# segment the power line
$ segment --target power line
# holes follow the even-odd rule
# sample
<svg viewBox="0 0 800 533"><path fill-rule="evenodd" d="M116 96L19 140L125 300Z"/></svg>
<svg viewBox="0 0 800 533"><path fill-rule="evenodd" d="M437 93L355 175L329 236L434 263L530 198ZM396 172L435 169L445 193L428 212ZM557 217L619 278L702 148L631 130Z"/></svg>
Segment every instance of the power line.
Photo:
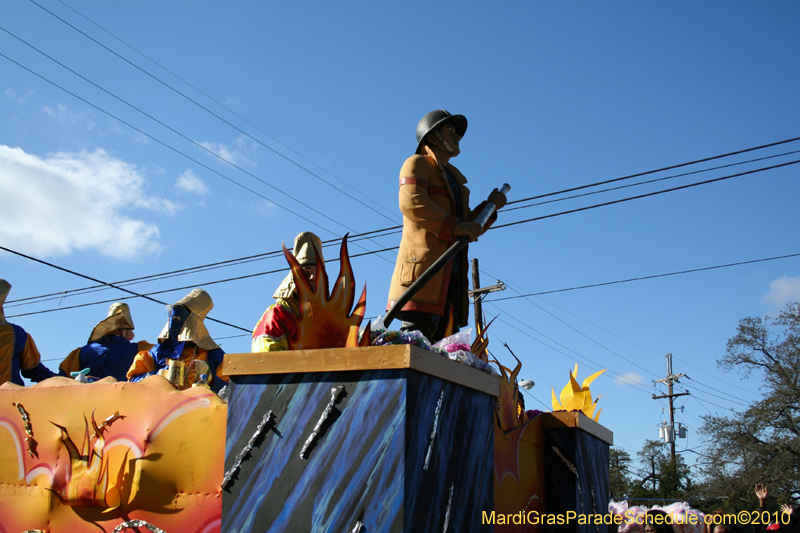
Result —
<svg viewBox="0 0 800 533"><path fill-rule="evenodd" d="M733 408L729 407L722 406L718 404L712 402L706 399L702 400L702 402L701 401L700 399L695 396L693 396L695 400L702 403L703 402L707 403L716 407L727 410L728 411L734 412L735 411ZM712 414L706 407L706 409L713 417L713 412Z"/></svg>
<svg viewBox="0 0 800 533"><path fill-rule="evenodd" d="M118 283L124 283L128 281L133 281L141 279L152 278L178 273L192 273L192 271L202 271L199 269L204 269L215 265L236 264L240 264L247 261L245 260L259 260L273 254L279 254L281 251L274 251L261 254L223 261L195 267L173 271L166 273L136 278ZM369 235L376 237L382 237L397 233L401 226L392 226L394 227L384 228L356 234L350 237L350 243L364 238ZM554 291L549 291L518 296L520 297L527 296L534 296L546 294L553 292L559 292L604 285L604 284L594 284L596 285L591 285L566 289L562 289ZM22 299L9 301L9 303L14 302L19 302L25 300L35 299L47 296L58 296L63 294L67 294L73 291L63 291L59 293L54 293L37 297L33 297ZM614 282L607 282L606 284L620 283L642 279L647 279L647 277L628 280L622 280ZM568 213L573 211L568 211L564 212L558 213L549 216L556 216ZM336 242L337 239L333 239L328 241L323 241L324 244L332 242ZM600 207L609 204L599 204L588 208ZM74 291L80 291L97 287L89 287L82 289L77 289ZM679 273L673 273L671 274L664 274L656 276L674 275ZM750 149L743 151L750 151L758 148L759 147ZM722 268L720 267L708 267L711 268ZM376 235L379 233L383 233L383 235ZM781 143L772 143L776 145ZM770 145L762 145L765 146L772 146Z"/></svg>
<svg viewBox="0 0 800 533"><path fill-rule="evenodd" d="M789 258L800 256L800 252L781 256L752 260L713 266L659 274L593 284L540 292L500 298L495 298L487 301L496 302L506 300L557 293L611 285L644 280L685 274L737 266Z"/></svg>
<svg viewBox="0 0 800 533"><path fill-rule="evenodd" d="M791 254L788 255L729 264L654 275L581 286L519 295L515 296L490 300L494 302L522 297L537 296L548 294L595 287L669 276L728 267L758 262L794 257L800 254ZM142 279L159 277L167 274L182 273L192 273L206 267L228 263L232 263L249 259L261 258L268 255L280 253L278 251L274 251L263 254L208 264L181 270L172 271L168 273L153 275L126 281L134 281ZM395 230L395 228L384 228L355 235L360 236ZM53 293L36 297L31 297L27 299L34 299L49 296L55 296L65 294L71 291L63 291L59 293ZM82 289L77 289L74 291L79 291L96 288L96 286ZM9 303L22 301L26 299L8 301ZM609 204L600 204L592 207L598 207ZM557 214L566 214L573 211L568 211ZM397 247L378 251L394 249ZM360 255L370 255L368 253ZM529 221L537 220L536 218Z"/></svg>
<svg viewBox="0 0 800 533"><path fill-rule="evenodd" d="M125 291L134 296L124 297L56 308L14 315L9 315L8 318L13 318L73 309L114 302L139 297L150 299L149 296L193 288L199 285L206 286L251 278L281 272L286 272L287 268L282 268L275 270L250 274L224 279L212 281L180 287L172 288L140 294L127 290L116 284L105 283L107 285ZM361 254L356 254L349 257L353 258L396 249L398 247L393 247L380 250L366 252ZM41 262L50 266L55 266L37 259L31 258L22 254L0 246L1 249ZM327 261L331 263L339 261L339 258ZM94 279L86 276L81 276L94 281ZM75 272L67 271L71 273Z"/></svg>
<svg viewBox="0 0 800 533"><path fill-rule="evenodd" d="M781 256L740 262L669 273L641 277L563 289L526 294L488 300L484 303L495 303L501 301L520 298L525 298L547 294L595 287L676 275L735 266L800 256L800 253ZM275 270L201 283L201 285L217 284L285 271L287 269L283 268ZM117 301L118 300L104 300L100 301L84 304L15 315L12 317L26 316L55 311L64 310ZM399 247L392 247L379 250L352 255L351 259L397 249ZM187 289L189 286L147 293L151 295ZM54 296L63 294L69 291L65 291L31 298L40 298L46 296ZM104 283L104 285L113 286L126 282L117 282L114 285ZM26 299L8 301L10 302L19 302ZM332 263L339 259L332 259ZM611 351L624 359L624 357ZM99 286L88 287L95 288ZM86 289L77 289L77 291Z"/></svg>
<svg viewBox="0 0 800 533"><path fill-rule="evenodd" d="M730 383L715 376L699 368L692 365L686 361L680 358L674 358L680 361L687 366L704 374L724 384L752 394L756 395L760 394L751 390L742 388L740 384L735 385Z"/></svg>
<svg viewBox="0 0 800 533"><path fill-rule="evenodd" d="M540 298L541 301L591 326L633 345L658 355L663 355L663 353L630 340L609 330L599 326L577 315L568 311L549 301ZM689 363L678 357L673 356L674 359L680 361L691 368L711 377L724 384L752 394L757 395L758 393L741 387L741 385L734 385L711 374ZM510 278L483 268L481 270L498 279L508 280ZM516 292L520 292L515 289L511 288ZM714 389L721 393L718 389Z"/></svg>
<svg viewBox="0 0 800 533"><path fill-rule="evenodd" d="M698 393L703 394L737 405L744 407L748 407L751 406L747 403L736 399L730 399L705 391L702 387L698 387L695 392Z"/></svg>
<svg viewBox="0 0 800 533"><path fill-rule="evenodd" d="M254 137L240 128L188 96L111 49L98 41L81 30L38 3L34 0L29 1L51 15L93 42L148 76L176 93L218 119L254 141L326 184L364 206L387 219L393 221L392 219L337 187L312 171Z"/></svg>
<svg viewBox="0 0 800 533"><path fill-rule="evenodd" d="M581 354L569 348L540 332L528 324L520 320L515 317L511 316L511 318L550 341L571 352L585 364L591 368L598 369L597 365ZM547 344L498 316L497 320L525 335L548 348L570 359L573 359L565 353ZM649 394L651 392L624 375L619 374L607 368L608 375L617 378L621 384L627 385Z"/></svg>
<svg viewBox="0 0 800 533"><path fill-rule="evenodd" d="M692 186L710 183L724 179L769 170L796 163L800 161L796 161L794 162L786 163L765 168L755 170L735 175L702 182L695 184L657 192L646 195L642 195L605 203L587 207L575 210L571 210L536 218L498 226L491 229L497 229L502 227L506 227L517 224L531 222L545 218L567 214L569 214L577 211L610 205L624 201L638 199L656 194L659 194L665 192L670 192ZM692 272L702 270L708 270L716 268L722 268L728 266L734 266L740 264L745 264L755 262L765 261L789 257L793 257L800 254L793 254L785 256L749 261L738 263L713 267L709 267L687 271L670 273L631 279L627 280L619 280L617 281L571 288L551 291L547 291L505 298L500 298L490 301L495 302L515 298L531 296L536 296L556 292L560 292L592 287L640 280L679 274ZM0 56L4 57L28 71L60 88L61 87L21 65L15 61L0 53ZM174 151L181 153L175 149L165 144L151 136L123 121L120 121L127 125L162 144ZM382 228L384 229L375 230L359 235L373 234L392 230L395 228ZM201 163L196 162L229 180L246 189L246 187L215 171L206 166ZM385 251L396 249L398 247L393 247L372 252L368 252L359 255L369 255L372 253L379 253ZM242 279L245 277L253 277L251 276L242 276L244 277L231 278L228 280L222 280L210 283L219 283L227 281L231 281L237 279ZM98 109L97 107L68 91L62 88L64 90L77 98ZM112 115L102 110L103 112L116 119L117 118ZM184 154L180 154L194 161L195 160ZM254 191L250 191L260 196L262 196ZM106 303L104 302L96 302L99 303ZM191 268L186 270L192 270ZM65 307L60 309L66 309ZM22 316L21 314L16 316ZM304 217L300 217L306 219ZM314 223L314 225L318 225Z"/></svg>
<svg viewBox="0 0 800 533"><path fill-rule="evenodd" d="M0 52L1 56L47 82L131 128L152 139L167 148L248 191L302 219L317 227L336 235L327 228L266 197L250 188L217 171L151 135L82 98L21 64ZM198 146L216 157L278 191L284 193L279 189L268 183L257 176L227 160L193 140L187 137L133 106L130 106L142 113ZM350 231L355 231L350 228L315 209L287 195L302 205ZM381 259L391 263L389 259L381 256ZM363 246L355 245L361 248L367 250Z"/></svg>
<svg viewBox="0 0 800 533"><path fill-rule="evenodd" d="M729 401L733 401L743 404L741 405L749 406L749 403L745 402L742 402L741 398L721 390L717 389L706 384L693 379L689 376L685 376L689 379L695 382L699 386L705 388L710 389L730 397L732 399ZM720 399L725 399L724 397Z"/></svg>
<svg viewBox="0 0 800 533"><path fill-rule="evenodd" d="M620 354L612 350L593 338L582 332L570 324L540 306L527 297L524 299L529 303L552 317L560 322L580 335L591 341L607 351L615 355L630 364L637 367L653 376L656 376L653 372L646 368ZM511 290L520 294L518 290L507 284ZM498 300L490 300L492 303ZM503 276L498 276L499 280Z"/></svg>
<svg viewBox="0 0 800 533"><path fill-rule="evenodd" d="M106 284L124 292L128 293L136 297L140 297L162 305L170 305L165 302L160 301L145 295L139 294L124 288L107 283L100 280L54 264L13 250L0 245L2 250L45 265L89 280L98 283ZM210 317L205 317L209 320L244 331L250 332L250 330Z"/></svg>
<svg viewBox="0 0 800 533"><path fill-rule="evenodd" d="M333 185L293 160L257 139L175 88L95 39L38 3L34 0L29 1L60 21L122 60L181 96L230 126L281 157L294 164L308 173L368 208L390 220L393 220ZM531 200L611 183L651 174L683 167L766 148L797 141L800 137L775 142L692 161L613 179L603 181L555 192L513 201L508 204L513 204ZM145 56L152 61L200 92L232 113L234 112L229 109L173 73L150 58ZM70 7L75 12L80 15L144 56L137 50L98 25L80 13ZM660 194L667 191L661 191L654 194ZM786 164L794 164L795 162ZM60 0L62 4L66 5Z"/></svg>
<svg viewBox="0 0 800 533"><path fill-rule="evenodd" d="M368 196L361 191L350 185L333 174L329 171L292 148L267 132L246 118L238 114L234 110L220 102L168 68L101 26L61 0L57 0L63 5L118 41L153 63L187 85L229 112L265 135L293 153L321 170L352 190L360 194L378 206L378 202Z"/></svg>
<svg viewBox="0 0 800 533"><path fill-rule="evenodd" d="M0 52L0 57L4 58L43 80L60 89L70 95L136 131L195 163L259 197L317 227L328 230L322 226L276 202L206 165L197 160L138 128L72 92L14 60Z"/></svg>
<svg viewBox="0 0 800 533"><path fill-rule="evenodd" d="M283 257L283 250L278 250L236 259L223 261L182 269L113 282L117 285L131 285L163 280L169 278L209 271L230 266L236 266L256 261ZM11 308L39 303L81 295L109 290L109 286L101 285L91 286L13 300L7 300L6 307ZM341 243L340 239L333 239L328 241L322 241L324 248L331 246L335 243ZM396 249L396 247L379 250L375 253ZM366 254L358 254L351 257L358 257ZM358 239L348 239L348 243ZM338 261L338 257L332 261ZM12 303L17 305L7 305Z"/></svg>
<svg viewBox="0 0 800 533"><path fill-rule="evenodd" d="M291 199L308 209L350 231L355 231L355 230L301 201L272 184L229 160L223 157L212 150L144 111L124 100L55 59L12 33L6 29L0 26L0 29L21 42L75 75L114 98L142 114L215 157ZM41 76L42 79L47 79ZM274 201L269 200L274 204Z"/></svg>
<svg viewBox="0 0 800 533"><path fill-rule="evenodd" d="M574 199L637 186L688 176L741 165L785 156L797 153L800 153L800 150L791 151L729 164L679 174L615 187L559 198L531 204L504 209L503 211L506 212L538 206L567 200ZM518 201L512 203L518 203Z"/></svg>
<svg viewBox="0 0 800 533"><path fill-rule="evenodd" d="M783 167L800 163L800 159L771 166L739 173L685 185L635 196L579 208L557 213L494 226L490 229L497 229L525 223L588 210L597 208L645 198L662 194L722 181L738 177Z"/></svg>
<svg viewBox="0 0 800 533"><path fill-rule="evenodd" d="M679 164L669 166L654 170L647 171L626 176L566 189L562 190L512 201L506 204L509 205L575 191L630 179L651 174L683 167L731 156L793 142L800 140L800 136L788 139L723 154Z"/></svg>

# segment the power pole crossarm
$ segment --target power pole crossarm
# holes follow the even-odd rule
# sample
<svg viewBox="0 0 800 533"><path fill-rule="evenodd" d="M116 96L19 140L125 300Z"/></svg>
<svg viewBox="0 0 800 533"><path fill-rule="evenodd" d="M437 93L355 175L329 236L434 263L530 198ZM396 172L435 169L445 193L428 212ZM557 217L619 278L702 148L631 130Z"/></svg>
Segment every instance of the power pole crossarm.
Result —
<svg viewBox="0 0 800 533"><path fill-rule="evenodd" d="M679 378L684 377L689 377L684 374L673 374L672 369L672 354L666 354L668 366L668 374L665 378L655 381L655 383L665 383L668 387L668 394L657 396L653 394L653 399L660 399L667 398L669 402L669 415L670 419L668 433L665 437L670 443L671 459L673 466L676 461L675 439L674 436L675 433L674 412L673 402L675 397L689 395L688 391L681 393L673 393L673 385L679 382Z"/></svg>
<svg viewBox="0 0 800 533"><path fill-rule="evenodd" d="M478 262L478 258L473 258L472 265L473 290L468 291L469 296L474 302L474 307L476 330L476 335L483 331L482 299L484 295L493 292L504 290L506 289L504 283L499 280L496 285L480 288L480 280Z"/></svg>
<svg viewBox="0 0 800 533"><path fill-rule="evenodd" d="M652 400L653 399L674 398L679 396L690 395L690 392L686 391L687 392L673 394L669 395L669 394L657 396L655 395L652 396Z"/></svg>

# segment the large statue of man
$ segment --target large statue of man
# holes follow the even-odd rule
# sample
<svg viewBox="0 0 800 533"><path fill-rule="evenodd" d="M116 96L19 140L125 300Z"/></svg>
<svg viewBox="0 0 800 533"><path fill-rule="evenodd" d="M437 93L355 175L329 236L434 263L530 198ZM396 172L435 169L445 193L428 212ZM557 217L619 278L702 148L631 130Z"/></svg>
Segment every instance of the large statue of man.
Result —
<svg viewBox="0 0 800 533"><path fill-rule="evenodd" d="M444 110L436 110L424 115L417 127L417 151L401 166L399 186L399 204L403 217L403 232L396 265L392 278L387 309L404 293L406 289L442 255L458 237L464 236L471 242L476 241L482 231L480 225L473 221L484 207L485 201L470 211L468 181L449 161L460 153L459 143L467 129L467 119L462 115L453 115ZM466 248L434 276L400 311L401 329L405 331L419 330L433 343L457 331L468 323L468 257ZM488 198L500 210L506 203L506 196L495 188ZM490 219L483 230L487 229L496 218L496 213Z"/></svg>
<svg viewBox="0 0 800 533"><path fill-rule="evenodd" d="M138 352L148 350L154 346L146 341L133 342L134 336L134 325L129 307L126 303L116 302L111 305L107 317L98 323L92 331L86 345L72 351L59 366L61 375L68 376L73 372L89 369L89 376L99 379L109 376L113 377L120 381L127 381L126 374Z"/></svg>
<svg viewBox="0 0 800 533"><path fill-rule="evenodd" d="M0 385L8 381L24 387L22 376L32 381L38 382L56 375L41 363L41 356L31 336L20 326L7 322L4 315L3 306L11 288L10 283L0 278Z"/></svg>
<svg viewBox="0 0 800 533"><path fill-rule="evenodd" d="M295 319L299 314L297 291L292 272L290 272L272 296L277 301L267 309L255 327L252 336L251 349L252 353L288 350L289 346L287 336L294 338L296 334L297 324ZM316 267L318 260L324 261L321 241L318 236L311 232L301 232L294 240L293 254L302 268L311 290L314 291L316 286Z"/></svg>
<svg viewBox="0 0 800 533"><path fill-rule="evenodd" d="M224 352L212 338L204 324L204 319L213 307L213 301L206 291L199 289L194 289L186 296L168 308L168 321L158 338L158 343L147 351L140 351L136 356L127 373L127 378L131 381L138 381L149 375L157 373L165 374L178 389L185 389L196 383L201 382L201 375L206 375L208 383L214 391L219 391L228 379L222 372Z"/></svg>

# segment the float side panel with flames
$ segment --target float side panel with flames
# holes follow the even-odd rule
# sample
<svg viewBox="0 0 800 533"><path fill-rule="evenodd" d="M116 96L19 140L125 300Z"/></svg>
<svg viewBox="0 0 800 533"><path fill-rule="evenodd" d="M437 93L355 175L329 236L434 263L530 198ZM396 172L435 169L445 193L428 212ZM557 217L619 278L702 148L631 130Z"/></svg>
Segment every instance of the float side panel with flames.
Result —
<svg viewBox="0 0 800 533"><path fill-rule="evenodd" d="M221 518L221 484L227 407L212 391L201 386L179 392L161 376L153 376L139 383L119 382L111 378L88 384L65 378L53 378L31 387L21 387L8 383L0 388L0 531L111 531L124 522L137 519L146 521L166 531L201 532L218 530ZM23 410L27 417L32 440L28 435Z"/></svg>

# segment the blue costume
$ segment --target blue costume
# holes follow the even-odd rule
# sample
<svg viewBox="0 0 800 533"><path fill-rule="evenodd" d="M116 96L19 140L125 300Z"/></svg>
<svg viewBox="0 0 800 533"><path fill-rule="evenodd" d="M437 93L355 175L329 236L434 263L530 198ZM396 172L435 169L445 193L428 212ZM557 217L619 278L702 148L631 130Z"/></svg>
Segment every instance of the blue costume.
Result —
<svg viewBox="0 0 800 533"><path fill-rule="evenodd" d="M68 377L73 373L88 369L88 378L101 379L107 377L113 377L119 381L127 381L126 374L137 353L144 350L149 350L153 345L145 341L132 342L134 325L129 307L126 303L116 302L110 306L108 316L97 324L91 333L86 345L71 352L60 365L60 375Z"/></svg>
<svg viewBox="0 0 800 533"><path fill-rule="evenodd" d="M180 383L172 383L179 389L186 389L199 380L202 373L198 372L196 362L202 362L208 364L207 379L213 391L219 391L228 379L222 371L224 352L213 340L204 325L203 320L213 307L213 303L209 295L201 289L196 289L168 309L169 316L167 323L158 338L159 343L150 349L138 352L126 375L130 381L138 381L168 368L170 360L183 362L183 375Z"/></svg>
<svg viewBox="0 0 800 533"><path fill-rule="evenodd" d="M127 381L126 374L138 352L149 349L152 345L144 341L137 342L129 341L118 335L105 335L101 338L71 352L65 360L61 363L59 375L70 377L70 373L89 368L88 376L100 379L110 376L120 381Z"/></svg>
<svg viewBox="0 0 800 533"><path fill-rule="evenodd" d="M3 305L10 290L11 286L6 280L0 279L0 384L10 381L20 386L24 386L23 376L31 381L38 382L56 375L41 363L41 356L31 336L22 327L6 322L3 310Z"/></svg>

